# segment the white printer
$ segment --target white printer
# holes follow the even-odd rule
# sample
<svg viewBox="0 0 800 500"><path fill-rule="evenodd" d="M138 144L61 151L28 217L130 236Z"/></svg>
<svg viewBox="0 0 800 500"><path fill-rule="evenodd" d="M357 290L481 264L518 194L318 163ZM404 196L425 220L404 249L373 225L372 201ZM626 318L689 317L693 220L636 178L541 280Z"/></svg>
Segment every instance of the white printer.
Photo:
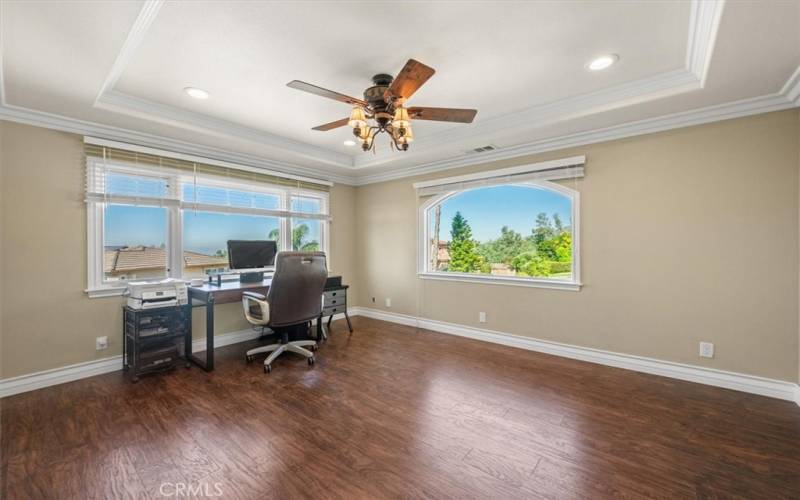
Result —
<svg viewBox="0 0 800 500"><path fill-rule="evenodd" d="M130 282L125 293L128 297L127 301L127 305L134 309L146 309L182 305L188 304L188 295L187 286L185 282L171 278L155 282Z"/></svg>

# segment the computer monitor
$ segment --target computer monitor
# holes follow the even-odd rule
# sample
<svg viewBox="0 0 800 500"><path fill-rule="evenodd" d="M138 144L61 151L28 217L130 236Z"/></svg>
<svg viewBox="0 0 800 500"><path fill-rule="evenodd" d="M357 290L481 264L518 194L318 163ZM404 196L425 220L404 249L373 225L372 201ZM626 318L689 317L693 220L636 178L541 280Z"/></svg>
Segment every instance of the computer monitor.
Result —
<svg viewBox="0 0 800 500"><path fill-rule="evenodd" d="M264 268L274 266L277 249L277 245L276 241L264 240L228 240L227 244L229 265L230 269L253 269Z"/></svg>

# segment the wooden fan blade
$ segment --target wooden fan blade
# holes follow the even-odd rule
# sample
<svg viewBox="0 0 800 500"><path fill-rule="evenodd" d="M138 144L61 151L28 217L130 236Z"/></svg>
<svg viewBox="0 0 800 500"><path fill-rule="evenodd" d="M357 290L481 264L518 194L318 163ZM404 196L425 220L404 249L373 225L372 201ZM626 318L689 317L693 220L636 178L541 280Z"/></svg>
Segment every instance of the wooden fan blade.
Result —
<svg viewBox="0 0 800 500"><path fill-rule="evenodd" d="M392 97L404 100L409 98L435 73L434 69L410 58L406 64L394 80L386 92L386 97Z"/></svg>
<svg viewBox="0 0 800 500"><path fill-rule="evenodd" d="M408 107L409 117L413 119L437 121L455 122L464 123L471 123L476 115L478 110L470 109L442 108L427 107Z"/></svg>
<svg viewBox="0 0 800 500"><path fill-rule="evenodd" d="M349 121L349 117L335 121L331 122L312 128L312 130L322 131L326 131L338 128L347 125Z"/></svg>
<svg viewBox="0 0 800 500"><path fill-rule="evenodd" d="M317 86L305 82L294 80L287 84L288 87L331 99L341 102L356 106L366 107L368 105L365 101L336 92Z"/></svg>

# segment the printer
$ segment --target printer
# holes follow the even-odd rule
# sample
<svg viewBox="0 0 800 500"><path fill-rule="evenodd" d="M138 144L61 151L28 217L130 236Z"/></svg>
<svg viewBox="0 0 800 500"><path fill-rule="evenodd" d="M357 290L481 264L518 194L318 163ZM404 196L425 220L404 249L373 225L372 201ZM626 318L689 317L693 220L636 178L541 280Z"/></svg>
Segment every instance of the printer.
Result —
<svg viewBox="0 0 800 500"><path fill-rule="evenodd" d="M173 306L184 305L188 304L188 295L187 286L185 282L173 279L165 279L165 280L154 282L129 282L127 288L125 295L128 295L127 305L133 309L148 309Z"/></svg>

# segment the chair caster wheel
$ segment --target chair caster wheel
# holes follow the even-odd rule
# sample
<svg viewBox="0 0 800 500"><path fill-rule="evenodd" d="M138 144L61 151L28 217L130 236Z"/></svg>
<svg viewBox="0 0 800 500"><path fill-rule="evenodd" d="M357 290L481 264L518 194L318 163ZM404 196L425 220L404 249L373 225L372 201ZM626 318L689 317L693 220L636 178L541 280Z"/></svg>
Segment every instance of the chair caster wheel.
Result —
<svg viewBox="0 0 800 500"><path fill-rule="evenodd" d="M271 373L272 369L271 365L269 364L265 365L264 366L264 372L267 373Z"/></svg>
<svg viewBox="0 0 800 500"><path fill-rule="evenodd" d="M246 355L245 358L247 363L251 363L255 358L254 356L250 355Z"/></svg>
<svg viewBox="0 0 800 500"><path fill-rule="evenodd" d="M309 350L311 350L313 352L317 351L319 347L315 344L316 345L309 346Z"/></svg>
<svg viewBox="0 0 800 500"><path fill-rule="evenodd" d="M315 359L313 356L306 359L308 359L308 365L311 366L315 364Z"/></svg>

